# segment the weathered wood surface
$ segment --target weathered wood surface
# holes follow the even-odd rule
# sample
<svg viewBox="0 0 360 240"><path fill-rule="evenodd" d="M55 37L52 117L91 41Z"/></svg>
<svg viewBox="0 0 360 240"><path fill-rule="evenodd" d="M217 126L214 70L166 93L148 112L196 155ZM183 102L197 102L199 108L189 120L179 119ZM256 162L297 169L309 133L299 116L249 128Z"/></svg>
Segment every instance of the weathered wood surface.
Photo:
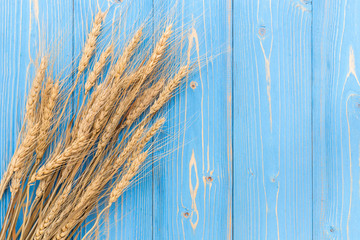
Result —
<svg viewBox="0 0 360 240"><path fill-rule="evenodd" d="M125 35L145 19L152 22L154 29L167 18L175 18L178 37L182 28L191 33L183 38L194 45L192 56L195 60L196 74L188 79L164 113L170 119L160 136L167 140L166 148L154 154L155 163L141 176L141 180L123 196L112 210L110 221L101 226L106 230L100 239L108 236L112 239L352 239L358 239L360 216L360 155L359 147L360 141L359 120L360 82L358 78L359 39L358 28L360 4L357 0L324 0L320 1L302 0L209 0L205 1L191 0L133 0L128 10L123 35L119 35L120 42L127 40ZM105 0L15 0L4 0L0 9L0 172L4 172L15 145L26 94L34 67L38 62L38 52L47 50L50 45L60 59L55 68L67 65L79 54L92 18L98 8L105 9L112 4L123 4ZM10 196L6 196L0 203L0 218L4 216ZM108 19L115 19L121 11L120 6L109 12ZM167 157L157 161L162 154Z"/></svg>
<svg viewBox="0 0 360 240"><path fill-rule="evenodd" d="M312 239L312 234L312 117L312 71L312 44L312 22L311 3L304 1L270 1L266 0L250 1L235 1L233 14L233 52L234 60L233 73L234 143L234 188L233 211L234 239Z"/></svg>
<svg viewBox="0 0 360 240"><path fill-rule="evenodd" d="M360 19L358 13L360 6L359 1L320 1L314 2L313 11L313 108L313 160L314 200L313 207L314 239L358 239L360 231L359 226L360 217L359 166L359 146L360 140L359 109L359 101L360 85L358 77L359 69L359 45L358 23Z"/></svg>

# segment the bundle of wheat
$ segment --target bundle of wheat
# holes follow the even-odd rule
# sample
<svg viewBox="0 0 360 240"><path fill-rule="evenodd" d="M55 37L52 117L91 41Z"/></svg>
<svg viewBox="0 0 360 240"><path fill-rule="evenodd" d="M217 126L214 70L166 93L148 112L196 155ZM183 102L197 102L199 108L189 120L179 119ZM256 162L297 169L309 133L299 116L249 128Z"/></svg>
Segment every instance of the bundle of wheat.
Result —
<svg viewBox="0 0 360 240"><path fill-rule="evenodd" d="M173 31L173 24L168 24L151 52L145 54L137 49L145 41L143 36L144 26L140 27L123 48L120 54L116 53L115 43L111 43L103 49L97 61L90 63L99 47L98 39L101 34L103 22L106 16L105 12L99 11L94 20L83 49L78 66L72 75L75 80L71 84L64 78L54 76L52 71L48 70L50 56L43 56L37 70L27 100L24 123L19 139L19 143L0 184L0 198L10 183L11 197L0 235L0 239L70 239L96 206L101 203L105 212L127 189L149 155L148 144L165 123L165 118L156 116L160 109L166 104L183 80L190 72L189 64L170 63L174 58L168 56L174 53L169 51L170 41ZM73 112L73 116L69 119L68 112L71 107L69 102L75 89L84 89L78 100L79 105Z"/></svg>

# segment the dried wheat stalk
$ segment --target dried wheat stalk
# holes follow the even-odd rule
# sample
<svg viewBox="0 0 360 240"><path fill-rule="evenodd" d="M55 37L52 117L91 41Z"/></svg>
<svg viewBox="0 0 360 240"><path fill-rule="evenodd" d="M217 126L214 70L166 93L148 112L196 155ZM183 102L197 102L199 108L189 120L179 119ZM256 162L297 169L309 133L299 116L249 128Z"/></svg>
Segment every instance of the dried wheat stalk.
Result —
<svg viewBox="0 0 360 240"><path fill-rule="evenodd" d="M147 41L143 36L146 26L140 27L130 39L119 56L115 51L116 43L110 43L101 53L98 60L92 66L91 59L99 47L98 39L106 13L99 11L96 15L90 32L84 45L76 72L66 78L54 77L52 72L48 71L48 57L43 57L35 75L26 105L23 131L21 131L19 143L0 184L0 196L4 193L10 181L12 198L0 232L0 239L19 238L23 240L32 239L69 239L76 232L88 215L92 213L95 206L100 206L101 199L107 199L108 206L104 208L102 212L109 208L130 186L152 149L149 144L165 122L165 117L154 120L156 114L172 96L184 77L191 71L188 65L180 67L182 62L176 63L170 56L175 53L171 49L170 38L173 32L173 24L168 24L151 53L137 50L139 46ZM72 118L67 118L65 113L71 112L68 103L75 89L85 89L85 97L73 114ZM70 85L66 80L73 77L75 81ZM117 60L108 61L111 55ZM109 71L103 69L109 65ZM150 41L147 46L153 46ZM87 67L92 71L86 72Z"/></svg>

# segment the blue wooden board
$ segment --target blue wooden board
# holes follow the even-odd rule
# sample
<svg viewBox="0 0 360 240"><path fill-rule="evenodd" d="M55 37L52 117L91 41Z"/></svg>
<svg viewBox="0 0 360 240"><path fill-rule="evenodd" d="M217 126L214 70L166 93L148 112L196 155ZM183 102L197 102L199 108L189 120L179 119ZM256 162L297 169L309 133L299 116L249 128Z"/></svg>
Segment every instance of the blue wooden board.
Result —
<svg viewBox="0 0 360 240"><path fill-rule="evenodd" d="M234 142L234 195L233 204L234 222L234 239L312 239L312 192L312 99L312 22L311 3L304 1L274 1L266 0L250 1L234 1L233 22L233 57L234 61L233 74Z"/></svg>
<svg viewBox="0 0 360 240"><path fill-rule="evenodd" d="M177 35L181 37L181 28L191 33L183 38L185 43L192 42L194 49L192 54L196 68L196 74L189 78L164 111L168 121L160 136L168 142L165 148L154 154L154 161L161 155L167 156L152 165L137 184L126 193L112 209L109 222L102 224L104 233L100 238L123 239L359 239L360 205L360 123L360 82L358 78L360 42L358 31L360 2L356 0L326 0L322 1L300 0L170 0L133 0L127 10L123 33L117 37L124 42L128 33L146 19L154 26L153 32L167 18L176 20ZM79 54L91 21L98 8L105 9L116 1L104 0L3 0L0 9L0 172L4 172L16 145L16 137L19 130L26 93L29 87L34 67L38 62L38 52L54 48L59 60L54 68L60 69ZM131 0L125 0L109 12L107 19L116 19L121 11L121 5ZM4 216L9 199L8 194L0 202L0 218Z"/></svg>
<svg viewBox="0 0 360 240"><path fill-rule="evenodd" d="M313 10L314 23L313 28L313 102L314 109L313 122L313 144L314 201L314 239L358 239L360 231L359 226L360 219L359 170L359 143L360 139L359 124L359 100L360 87L358 78L359 66L359 53L360 47L358 29L360 3L356 1L329 1L314 3Z"/></svg>

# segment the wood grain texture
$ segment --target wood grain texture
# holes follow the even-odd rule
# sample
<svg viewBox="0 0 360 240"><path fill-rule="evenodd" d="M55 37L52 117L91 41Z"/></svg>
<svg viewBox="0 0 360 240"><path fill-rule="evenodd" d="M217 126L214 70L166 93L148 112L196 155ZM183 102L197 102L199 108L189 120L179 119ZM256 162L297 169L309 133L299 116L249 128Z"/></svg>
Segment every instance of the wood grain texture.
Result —
<svg viewBox="0 0 360 240"><path fill-rule="evenodd" d="M359 122L359 102L360 84L358 79L360 50L358 29L360 2L353 0L345 1L322 1L314 2L313 51L313 69L314 73L313 86L313 126L314 186L314 239L358 239L360 231L359 226L360 217L359 170L359 145L360 141Z"/></svg>
<svg viewBox="0 0 360 240"><path fill-rule="evenodd" d="M265 0L257 1L235 1L233 13L234 79L234 144L234 222L234 239L312 239L312 185L311 78L311 26L312 22L311 5L309 1Z"/></svg>
<svg viewBox="0 0 360 240"><path fill-rule="evenodd" d="M222 0L200 1L184 0L182 1L155 1L155 11L161 9L164 13L160 18L172 16L175 20L177 31L181 33L181 28L190 33L184 36L184 45L191 44L193 47L191 51L191 60L195 63L196 73L188 78L167 110L169 122L164 131L164 135L175 136L170 139L163 153L170 154L154 167L154 232L153 239L232 239L232 197L231 120L231 57L231 2ZM158 20L155 16L155 27Z"/></svg>

